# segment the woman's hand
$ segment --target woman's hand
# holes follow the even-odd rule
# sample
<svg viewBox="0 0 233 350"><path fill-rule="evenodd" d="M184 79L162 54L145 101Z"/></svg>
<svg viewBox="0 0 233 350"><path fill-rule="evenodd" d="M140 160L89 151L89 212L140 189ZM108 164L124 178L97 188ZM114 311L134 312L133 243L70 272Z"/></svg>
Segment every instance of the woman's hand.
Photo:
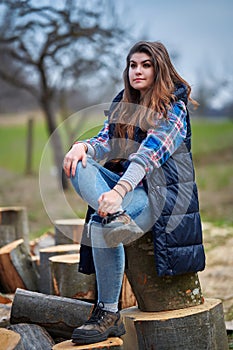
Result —
<svg viewBox="0 0 233 350"><path fill-rule="evenodd" d="M104 217L108 214L110 214L114 213L119 210L119 206L120 207L122 202L122 198L116 191L112 190L110 190L110 191L102 193L98 200L99 206L98 210L98 214L103 217Z"/></svg>
<svg viewBox="0 0 233 350"><path fill-rule="evenodd" d="M69 178L72 174L73 177L75 174L76 168L77 166L77 164L80 160L82 163L83 167L86 167L86 162L87 154L86 156L87 146L83 143L78 143L73 145L69 152L65 155L63 164L63 168L65 172L65 173Z"/></svg>

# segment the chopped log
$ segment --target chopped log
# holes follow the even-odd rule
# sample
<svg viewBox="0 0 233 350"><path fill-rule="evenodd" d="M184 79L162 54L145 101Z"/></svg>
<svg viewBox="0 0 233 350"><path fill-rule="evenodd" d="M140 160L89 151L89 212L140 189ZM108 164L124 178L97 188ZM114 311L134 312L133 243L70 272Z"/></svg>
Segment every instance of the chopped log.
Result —
<svg viewBox="0 0 233 350"><path fill-rule="evenodd" d="M74 328L81 326L88 318L93 307L93 304L70 298L46 295L45 294L19 289L17 288L11 310L11 316L10 320L11 324L25 323L36 324L46 329L52 337L61 337L65 339L70 339Z"/></svg>
<svg viewBox="0 0 233 350"><path fill-rule="evenodd" d="M115 337L113 338L109 338L105 341L99 342L94 344L82 345L74 345L70 340L63 342L60 343L53 346L52 350L99 350L97 349L106 350L110 350L108 349L115 350L123 350L123 343L122 339Z"/></svg>
<svg viewBox="0 0 233 350"><path fill-rule="evenodd" d="M21 338L19 334L11 330L3 329L5 328L0 328L0 344L1 342L0 348L3 350L15 350L20 341Z"/></svg>
<svg viewBox="0 0 233 350"><path fill-rule="evenodd" d="M61 220L56 220L54 221L55 229L55 244L57 245L64 244L81 243L82 233L85 220L83 219L63 219Z"/></svg>
<svg viewBox="0 0 233 350"><path fill-rule="evenodd" d="M15 292L16 288L24 288L32 290L37 290L37 279L38 277L34 268L33 267L33 262L29 253L29 251L23 240L24 239L20 239L0 248L0 280L1 284L4 288L5 292L11 293Z"/></svg>
<svg viewBox="0 0 233 350"><path fill-rule="evenodd" d="M51 294L62 296L69 297L86 300L90 300L94 303L96 296L96 280L94 274L88 275L78 272L80 258L79 254L71 254L69 255L61 255L52 257L49 259L50 263L51 276L52 282Z"/></svg>
<svg viewBox="0 0 233 350"><path fill-rule="evenodd" d="M220 300L212 299L207 299L204 304L184 309L160 312L142 312L136 307L125 309L121 312L127 333L123 336L124 346L124 350L146 350L150 349L169 350L182 350L180 349L191 350L195 349L202 350L210 349L213 350L228 350L228 343L224 320L222 304Z"/></svg>
<svg viewBox="0 0 233 350"><path fill-rule="evenodd" d="M16 350L51 350L52 348L55 343L51 336L49 334L45 329L45 328L39 326L35 324L25 324L21 323L23 324L11 325L11 326L7 328L17 333L21 336L21 338L20 342L15 349Z"/></svg>
<svg viewBox="0 0 233 350"><path fill-rule="evenodd" d="M195 306L203 303L203 297L198 274L192 273L182 275L172 276L158 277L155 267L154 252L152 233L150 231L139 239L135 241L130 245L125 247L127 263L126 273L138 303L139 309L143 311L161 311L172 310Z"/></svg>
<svg viewBox="0 0 233 350"><path fill-rule="evenodd" d="M11 308L11 304L9 305L1 304L0 307L0 329L3 328L4 328L10 325L10 318Z"/></svg>
<svg viewBox="0 0 233 350"><path fill-rule="evenodd" d="M15 227L15 231L16 237L15 236L14 240L12 236L11 242L16 239L16 240L22 238L27 246L29 243L29 227L28 220L27 211L25 207L21 207L13 206L11 207L0 207L0 225L11 225Z"/></svg>
<svg viewBox="0 0 233 350"><path fill-rule="evenodd" d="M39 249L47 248L55 245L55 242L54 233L49 231L47 232L46 232L39 237L31 241L30 242L30 251L31 255L35 256L39 256L40 255L39 251L41 250Z"/></svg>
<svg viewBox="0 0 233 350"><path fill-rule="evenodd" d="M124 274L123 279L122 286L119 303L120 307L120 309L128 308L132 306L136 306L137 305L137 301L135 296L132 290L131 286L125 273Z"/></svg>
<svg viewBox="0 0 233 350"><path fill-rule="evenodd" d="M16 235L16 231L14 226L12 225L0 224L0 248L8 244L17 239Z"/></svg>
<svg viewBox="0 0 233 350"><path fill-rule="evenodd" d="M40 270L39 291L43 293L48 294L51 292L51 276L49 258L53 256L68 254L79 253L80 249L80 245L78 244L65 244L61 245L58 245L40 249L39 254L40 252L40 266L39 270Z"/></svg>

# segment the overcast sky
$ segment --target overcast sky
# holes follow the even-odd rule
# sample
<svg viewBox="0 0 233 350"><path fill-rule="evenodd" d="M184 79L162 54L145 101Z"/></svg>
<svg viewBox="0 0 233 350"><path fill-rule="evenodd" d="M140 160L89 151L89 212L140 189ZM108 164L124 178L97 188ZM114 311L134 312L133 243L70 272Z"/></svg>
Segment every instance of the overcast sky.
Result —
<svg viewBox="0 0 233 350"><path fill-rule="evenodd" d="M124 8L122 16L123 20L132 23L134 32L138 37L139 40L149 40L154 41L158 40L165 44L169 52L176 51L179 55L175 65L179 72L195 87L200 79L209 71L217 76L222 76L230 70L230 74L233 75L233 69L232 65L233 57L233 0L156 0L117 0L116 4L120 9Z"/></svg>

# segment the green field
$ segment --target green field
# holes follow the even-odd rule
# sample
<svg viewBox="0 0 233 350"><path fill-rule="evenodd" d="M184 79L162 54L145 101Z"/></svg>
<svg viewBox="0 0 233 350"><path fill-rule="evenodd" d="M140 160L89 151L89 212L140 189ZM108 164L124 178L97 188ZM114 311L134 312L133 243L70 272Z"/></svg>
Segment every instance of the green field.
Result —
<svg viewBox="0 0 233 350"><path fill-rule="evenodd" d="M217 121L206 119L192 120L192 129L193 133L192 142L192 147L194 160L196 171L196 178L198 185L200 194L202 215L204 219L219 224L233 224L233 197L232 199L233 187L233 123L227 120ZM4 169L24 177L26 162L27 132L27 124L0 126L0 168ZM37 176L42 153L47 142L47 137L45 125L42 121L35 121L33 133L33 154L32 165L34 176ZM89 131L85 134L84 128L80 133L86 137L96 133L98 126L93 129L89 119L86 129Z"/></svg>

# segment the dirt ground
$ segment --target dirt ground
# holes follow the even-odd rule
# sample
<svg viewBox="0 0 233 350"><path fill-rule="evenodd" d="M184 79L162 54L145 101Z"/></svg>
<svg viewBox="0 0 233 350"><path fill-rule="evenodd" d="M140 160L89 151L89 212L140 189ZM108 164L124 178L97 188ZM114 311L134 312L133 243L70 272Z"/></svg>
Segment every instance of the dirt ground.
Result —
<svg viewBox="0 0 233 350"><path fill-rule="evenodd" d="M35 232L39 232L44 233L52 227L52 218L64 218L68 216L74 215L74 211L70 210L71 207L75 208L76 212L84 212L85 208L84 203L76 203L72 192L67 193L64 201L64 196L57 191L55 181L51 181L48 186L49 198L45 200L45 208L42 202L41 193L38 177L34 176L28 176L16 175L6 170L0 169L0 206L24 206L27 208L31 238L35 238ZM229 320L233 319L233 252L232 248L233 244L233 227L217 227L207 222L203 222L204 239L207 261L207 265L204 271L199 273L204 297L218 298L222 300L226 317Z"/></svg>

